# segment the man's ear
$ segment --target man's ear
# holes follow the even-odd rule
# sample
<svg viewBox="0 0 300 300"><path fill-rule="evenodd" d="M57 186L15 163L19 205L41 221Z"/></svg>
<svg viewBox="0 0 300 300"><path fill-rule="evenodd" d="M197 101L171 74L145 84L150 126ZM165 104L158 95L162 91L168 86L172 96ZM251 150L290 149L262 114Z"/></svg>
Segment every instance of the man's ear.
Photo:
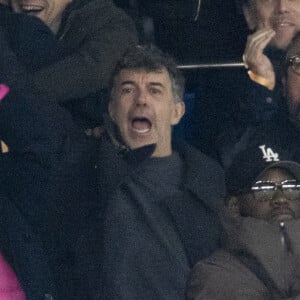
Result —
<svg viewBox="0 0 300 300"><path fill-rule="evenodd" d="M255 15L254 6L253 8L251 3L243 5L243 8L242 8L245 19L249 29L251 30L255 30L257 26L257 19Z"/></svg>
<svg viewBox="0 0 300 300"><path fill-rule="evenodd" d="M114 109L113 104L111 99L108 104L108 112L110 117L112 121L115 121L114 114Z"/></svg>
<svg viewBox="0 0 300 300"><path fill-rule="evenodd" d="M230 212L233 216L240 216L240 214L239 199L235 196L230 196L227 198L226 205L227 207Z"/></svg>
<svg viewBox="0 0 300 300"><path fill-rule="evenodd" d="M174 106L172 118L172 125L175 125L179 123L185 112L185 103L183 101L179 101L174 104Z"/></svg>

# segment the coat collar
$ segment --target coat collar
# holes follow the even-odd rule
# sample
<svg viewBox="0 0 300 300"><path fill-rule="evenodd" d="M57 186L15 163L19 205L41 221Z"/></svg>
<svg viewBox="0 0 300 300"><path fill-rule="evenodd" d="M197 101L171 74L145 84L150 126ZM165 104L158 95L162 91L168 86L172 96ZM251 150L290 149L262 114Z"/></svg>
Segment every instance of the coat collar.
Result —
<svg viewBox="0 0 300 300"><path fill-rule="evenodd" d="M190 192L203 201L206 206L209 207L215 211L219 211L223 203L222 201L225 196L225 187L223 171L219 165L211 159L206 156L187 143L181 140L175 140L172 146L173 150L178 152L184 164L183 186L186 191ZM98 156L101 161L101 165L99 169L105 170L106 178L114 178L114 179L109 186L118 186L130 173L134 171L136 167L141 165L145 160L151 156L155 149L155 145L153 144L135 150L131 150L121 147L117 147L111 143L107 136L106 141L101 144Z"/></svg>
<svg viewBox="0 0 300 300"><path fill-rule="evenodd" d="M247 256L254 257L257 262L263 267L272 279L278 289L282 291L287 290L290 285L291 287L296 275L299 276L300 270L297 261L300 254L300 243L299 239L300 223L300 219L288 221L284 223L284 229L278 224L270 224L266 221L249 217L232 217L226 208L222 216L225 235L225 248L231 253L243 253L243 256ZM289 245L287 248L287 241Z"/></svg>

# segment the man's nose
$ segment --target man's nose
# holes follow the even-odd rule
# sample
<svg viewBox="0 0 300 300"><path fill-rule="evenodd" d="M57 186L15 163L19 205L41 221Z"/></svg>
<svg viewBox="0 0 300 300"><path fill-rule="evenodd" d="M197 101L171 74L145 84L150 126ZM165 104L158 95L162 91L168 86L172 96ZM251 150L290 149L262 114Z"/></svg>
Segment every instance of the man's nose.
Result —
<svg viewBox="0 0 300 300"><path fill-rule="evenodd" d="M146 91L141 89L139 90L138 91L136 95L135 100L135 101L137 105L141 105L143 106L147 104L148 99L148 95Z"/></svg>
<svg viewBox="0 0 300 300"><path fill-rule="evenodd" d="M283 13L288 11L289 7L289 3L287 3L291 0L277 0L277 8L280 13Z"/></svg>
<svg viewBox="0 0 300 300"><path fill-rule="evenodd" d="M272 204L275 206L286 205L288 203L288 199L287 198L284 194L281 189L277 189L274 194L272 198Z"/></svg>

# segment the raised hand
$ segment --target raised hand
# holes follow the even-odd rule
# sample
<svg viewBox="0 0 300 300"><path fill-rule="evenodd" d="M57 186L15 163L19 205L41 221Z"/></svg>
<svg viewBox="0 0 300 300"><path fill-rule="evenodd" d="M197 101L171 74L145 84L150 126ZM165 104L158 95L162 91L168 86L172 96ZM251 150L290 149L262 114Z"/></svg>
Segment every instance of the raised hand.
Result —
<svg viewBox="0 0 300 300"><path fill-rule="evenodd" d="M245 66L250 71L248 71L250 78L260 84L265 86L270 89L273 89L275 85L275 75L273 66L270 60L263 52L265 48L271 40L275 35L275 31L273 29L269 29L263 28L248 36L247 41L246 47L243 55L243 59Z"/></svg>

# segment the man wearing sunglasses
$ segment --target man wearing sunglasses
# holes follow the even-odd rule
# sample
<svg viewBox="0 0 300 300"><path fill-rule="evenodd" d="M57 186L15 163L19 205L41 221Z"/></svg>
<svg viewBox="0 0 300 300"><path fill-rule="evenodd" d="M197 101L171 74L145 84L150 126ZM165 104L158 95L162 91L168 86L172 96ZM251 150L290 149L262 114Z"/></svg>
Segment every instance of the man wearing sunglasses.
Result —
<svg viewBox="0 0 300 300"><path fill-rule="evenodd" d="M232 157L234 162L236 154L244 151L255 151L257 156L263 155L263 159L267 162L275 162L279 160L293 160L300 163L300 88L300 31L293 39L288 48L285 56L281 63L282 96L281 94L282 109L268 121L261 123L249 128L232 152L234 152Z"/></svg>
<svg viewBox="0 0 300 300"><path fill-rule="evenodd" d="M227 176L228 196L222 219L224 227L224 240L223 247L208 258L197 263L192 272L188 283L187 296L188 300L205 299L257 300L278 299L300 299L300 244L299 240L300 220L300 165L291 161L282 161L270 163L265 162L262 157L258 160L249 159L249 152L244 152L239 155L228 171Z"/></svg>
<svg viewBox="0 0 300 300"><path fill-rule="evenodd" d="M230 70L230 74L226 80L220 80L221 92L213 85L217 92L216 97L221 97L221 100L230 99L226 102L235 104L226 109L228 115L227 119L231 125L227 127L223 126L224 122L221 122L219 139L217 141L217 150L221 161L225 169L229 167L235 154L240 148L251 131L257 126L269 121L284 109L280 96L282 87L281 80L280 65L292 40L300 29L300 1L282 0L236 0L238 5L238 9L243 15L248 27L249 31L244 51L242 56L244 64L247 70L242 69ZM232 107L238 107L233 115L232 113Z"/></svg>

